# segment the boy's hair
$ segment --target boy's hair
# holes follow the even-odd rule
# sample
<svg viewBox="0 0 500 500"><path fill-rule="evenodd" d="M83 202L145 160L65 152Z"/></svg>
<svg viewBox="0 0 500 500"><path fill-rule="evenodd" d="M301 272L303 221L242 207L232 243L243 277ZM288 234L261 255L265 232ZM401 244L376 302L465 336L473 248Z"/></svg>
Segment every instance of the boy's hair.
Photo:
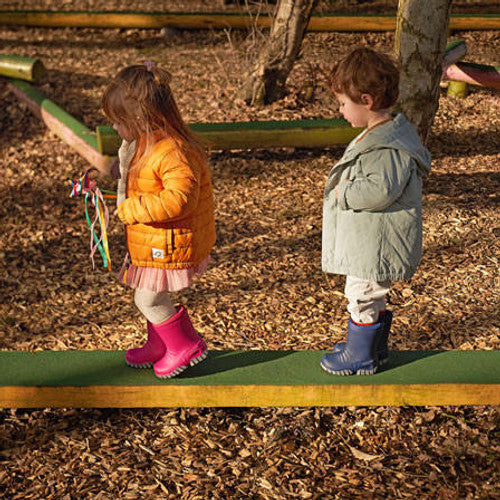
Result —
<svg viewBox="0 0 500 500"><path fill-rule="evenodd" d="M398 97L399 77L399 71L396 63L390 56L367 48L357 48L338 62L330 74L329 84L333 92L345 94L354 102L362 104L361 94L369 94L373 99L373 111L390 108L396 101Z"/></svg>
<svg viewBox="0 0 500 500"><path fill-rule="evenodd" d="M103 111L112 122L122 124L137 137L146 134L147 140L151 141L163 137L171 137L192 149L201 156L205 158L205 150L203 142L190 129L182 118L172 93L170 86L171 76L169 72L150 63L147 65L132 65L121 70L113 79L105 90L102 99ZM147 149L153 144L148 144Z"/></svg>

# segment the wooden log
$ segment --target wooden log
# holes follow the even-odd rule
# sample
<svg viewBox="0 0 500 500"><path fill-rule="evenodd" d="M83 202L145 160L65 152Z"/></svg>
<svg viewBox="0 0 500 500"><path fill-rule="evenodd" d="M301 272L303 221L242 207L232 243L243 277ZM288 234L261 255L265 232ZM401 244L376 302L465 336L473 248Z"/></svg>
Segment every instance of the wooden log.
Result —
<svg viewBox="0 0 500 500"><path fill-rule="evenodd" d="M158 29L164 27L195 29L240 29L255 26L262 28L270 28L272 21L272 17L262 14L258 16L224 13L177 13L155 12L120 12L114 11L104 12L66 11L0 11L0 24L29 26L52 27L130 28L149 28ZM308 26L308 31L394 31L396 24L396 15L351 15L326 14L313 16ZM500 16L495 14L479 15L451 15L450 30L492 30L500 28Z"/></svg>
<svg viewBox="0 0 500 500"><path fill-rule="evenodd" d="M500 351L392 351L388 365L376 375L342 377L329 374L322 370L319 364L322 351L211 351L206 360L173 379L157 379L151 370L135 370L126 365L124 351L43 351L34 353L3 350L0 354L0 408L70 407L207 407L334 406L411 405L500 405Z"/></svg>
<svg viewBox="0 0 500 500"><path fill-rule="evenodd" d="M0 75L8 77L30 81L35 83L39 83L45 74L45 67L40 59L23 57L11 55L0 54Z"/></svg>
<svg viewBox="0 0 500 500"><path fill-rule="evenodd" d="M447 67L444 72L444 77L447 79L490 88L500 90L500 67L478 64L467 62L458 62Z"/></svg>
<svg viewBox="0 0 500 500"><path fill-rule="evenodd" d="M447 90L447 94L448 96L452 96L460 98L462 98L466 97L468 90L467 83L458 81L451 80L453 81L450 81Z"/></svg>
<svg viewBox="0 0 500 500"><path fill-rule="evenodd" d="M352 128L344 119L326 119L324 120L274 121L254 122L208 123L190 124L190 128L206 141L210 149L220 150L291 147L308 148L319 148L348 143L361 132L361 128ZM119 146L118 134L109 127L104 129L98 126L96 133L98 138L99 152L109 154L115 154Z"/></svg>
<svg viewBox="0 0 500 500"><path fill-rule="evenodd" d="M25 103L32 112L46 124L48 128L74 149L94 166L102 172L107 172L112 160L111 157L103 155L98 151L96 134L89 129L57 105L28 83L21 80L11 80L9 83L9 88L21 101Z"/></svg>
<svg viewBox="0 0 500 500"><path fill-rule="evenodd" d="M96 126L97 148L102 155L116 156L119 148L122 142L121 138L113 127L109 126Z"/></svg>
<svg viewBox="0 0 500 500"><path fill-rule="evenodd" d="M443 59L442 67L445 68L455 63L467 54L467 48L465 42L461 40L455 40L450 42L446 45L444 58Z"/></svg>
<svg viewBox="0 0 500 500"><path fill-rule="evenodd" d="M500 28L500 16L497 14L458 14L454 15L450 15L449 30L496 30Z"/></svg>

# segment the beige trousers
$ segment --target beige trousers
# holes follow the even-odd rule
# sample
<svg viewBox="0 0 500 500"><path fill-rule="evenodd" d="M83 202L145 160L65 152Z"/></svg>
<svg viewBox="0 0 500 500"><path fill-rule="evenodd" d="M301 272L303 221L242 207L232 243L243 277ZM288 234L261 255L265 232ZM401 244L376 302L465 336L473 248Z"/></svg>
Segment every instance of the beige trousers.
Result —
<svg viewBox="0 0 500 500"><path fill-rule="evenodd" d="M141 313L145 316L147 320L154 324L158 324L162 323L174 315L177 311L173 304L167 291L161 292L156 292L147 290L135 289L134 302Z"/></svg>
<svg viewBox="0 0 500 500"><path fill-rule="evenodd" d="M390 280L380 282L367 280L351 276L347 276L344 292L349 302L347 308L353 321L357 323L374 323L378 321L379 313L386 310L386 296L390 288Z"/></svg>

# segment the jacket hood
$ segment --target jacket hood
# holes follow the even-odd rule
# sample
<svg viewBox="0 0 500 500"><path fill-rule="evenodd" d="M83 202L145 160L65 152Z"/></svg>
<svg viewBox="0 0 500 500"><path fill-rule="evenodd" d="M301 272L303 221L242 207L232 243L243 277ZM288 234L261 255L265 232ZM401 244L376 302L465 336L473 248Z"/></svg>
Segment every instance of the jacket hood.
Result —
<svg viewBox="0 0 500 500"><path fill-rule="evenodd" d="M348 148L348 157L352 158L362 153L377 149L381 149L390 148L404 151L417 161L419 174L423 177L427 175L430 171L431 157L429 151L424 147L416 130L402 113L394 115L394 119L373 129L360 141L356 144L356 139L352 142Z"/></svg>

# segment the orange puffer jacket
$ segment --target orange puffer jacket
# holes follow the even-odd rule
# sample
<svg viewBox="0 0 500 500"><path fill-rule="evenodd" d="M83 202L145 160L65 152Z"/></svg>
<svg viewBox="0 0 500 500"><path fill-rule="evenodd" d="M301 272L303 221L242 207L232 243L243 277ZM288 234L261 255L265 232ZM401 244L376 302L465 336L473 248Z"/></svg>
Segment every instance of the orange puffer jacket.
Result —
<svg viewBox="0 0 500 500"><path fill-rule="evenodd" d="M179 143L170 137L156 142L146 158L142 158L139 165L134 158L129 169L127 181L127 198L118 207L118 215L126 227L127 244L133 266L169 269L180 269L192 267L204 260L209 254L215 242L214 202L209 170L207 163L193 154L188 156L182 150Z"/></svg>

